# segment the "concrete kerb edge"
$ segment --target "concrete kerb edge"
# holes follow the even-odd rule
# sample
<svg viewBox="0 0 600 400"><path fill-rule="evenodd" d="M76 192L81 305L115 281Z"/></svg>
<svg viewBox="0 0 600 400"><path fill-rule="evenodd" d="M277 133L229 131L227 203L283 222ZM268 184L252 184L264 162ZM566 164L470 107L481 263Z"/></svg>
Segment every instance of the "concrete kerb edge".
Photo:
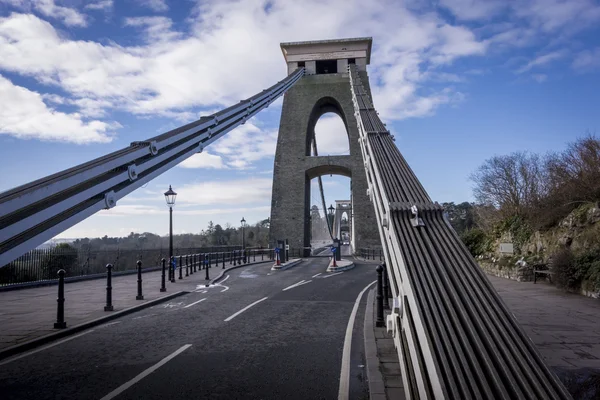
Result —
<svg viewBox="0 0 600 400"><path fill-rule="evenodd" d="M158 304L189 293L188 291L179 291L147 302L142 304L127 308L93 320L62 330L37 338L27 342L16 345L0 351L0 360L7 358L12 356L35 348L56 340L76 333L104 323Z"/></svg>
<svg viewBox="0 0 600 400"><path fill-rule="evenodd" d="M377 352L377 346L374 331L374 294L376 289L372 288L368 294L364 320L364 334L363 334L365 350L365 357L367 378L369 389L369 398L373 400L385 400L386 398L384 381L383 376L379 368L379 360Z"/></svg>
<svg viewBox="0 0 600 400"><path fill-rule="evenodd" d="M338 266L334 267L330 265L327 269L327 272L336 272L348 270L355 268L355 263L353 262L345 266Z"/></svg>
<svg viewBox="0 0 600 400"><path fill-rule="evenodd" d="M299 258L299 259L292 260L279 266L281 268L275 268L278 266L274 265L271 269L273 271L279 271L286 270L293 267L297 265L303 261L303 258Z"/></svg>
<svg viewBox="0 0 600 400"><path fill-rule="evenodd" d="M211 285L216 283L223 278L224 275L230 271L235 269L264 263L269 263L273 261L271 260L265 260L263 261L259 261L251 263L244 264L232 266L227 268L223 270L222 271L219 276L210 280L208 284Z"/></svg>

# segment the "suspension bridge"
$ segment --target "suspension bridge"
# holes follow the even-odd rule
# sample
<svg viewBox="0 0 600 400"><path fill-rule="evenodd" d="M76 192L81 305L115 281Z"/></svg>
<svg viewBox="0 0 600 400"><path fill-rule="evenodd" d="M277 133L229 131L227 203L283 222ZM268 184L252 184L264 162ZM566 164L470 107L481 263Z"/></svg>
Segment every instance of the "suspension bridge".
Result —
<svg viewBox="0 0 600 400"><path fill-rule="evenodd" d="M540 354L446 220L441 206L430 198L401 153L374 106L367 70L371 55L371 37L323 41L282 43L281 48L288 67L288 76L267 89L228 108L158 136L131 143L129 147L72 168L0 193L0 265L5 265L100 210L114 208L120 199L197 153L259 113L279 97L284 96L274 170L270 236L272 242L286 238L293 247L310 250L310 181L318 178L320 205L326 210L321 175L338 174L352 178L352 197L348 204L349 248L380 247L392 294L391 314L386 318L387 329L393 336L405 397L411 399L564 399L571 397L553 372L544 363ZM372 272L359 271L340 287L326 286L332 282L315 269L305 268L315 274L303 276L298 268L279 275L254 268L205 289L196 286L186 289L193 297L185 304L168 303L183 313L194 309L210 295L231 286L236 300L216 303L209 313L185 319L167 311L146 312L147 321L161 317L161 322L137 326L154 335L146 350L153 362L138 368L139 376L128 372L125 364L116 371L105 371L104 379L91 379L89 386L69 390L65 398L93 398L109 381L111 390L103 399L134 397L149 398L165 395L160 382L163 370L179 398L281 398L292 392L307 398L361 398L359 383L351 380L357 366L344 366L354 357L344 349L339 377L324 364L340 363L336 346L343 341L343 333L323 333L321 321L342 326L348 321L339 315L342 308L355 317L354 295ZM326 112L338 113L346 125L350 142L350 155L319 156L314 131L315 122ZM104 366L103 352L136 358L127 341L112 341L128 331L124 322L109 336L109 329L79 339L85 344L64 348L74 360L84 347ZM276 376L279 370L286 371L286 380L259 384L247 371L264 367L265 375ZM308 316L295 306L293 294L324 302ZM310 365L299 364L292 375L284 359L296 357L293 353L321 355ZM270 318L257 321L252 331L244 331L243 317L262 306ZM329 239L341 238L341 217L326 219ZM289 354L280 349L269 352L270 345L293 342L297 346ZM179 336L193 342L192 331L202 339L197 344L180 342L178 347L170 344ZM58 380L48 370L41 376L42 387ZM40 384L30 381L32 393L44 398ZM157 379L142 386L143 378L157 369ZM245 355L260 350L262 365ZM194 362L211 366L198 375ZM335 308L328 293L335 295L335 301L347 301ZM308 371L321 368L325 372L318 377ZM84 374L93 374L88 366L80 365ZM252 291L264 293L260 299L252 298ZM165 346L174 352L167 355L160 351ZM309 293L311 286L319 284L321 289ZM169 363L174 358L185 360L178 364ZM358 305L366 287L355 300ZM292 319L303 321L300 329ZM233 283L244 289L237 293ZM128 389L137 384L138 392Z"/></svg>

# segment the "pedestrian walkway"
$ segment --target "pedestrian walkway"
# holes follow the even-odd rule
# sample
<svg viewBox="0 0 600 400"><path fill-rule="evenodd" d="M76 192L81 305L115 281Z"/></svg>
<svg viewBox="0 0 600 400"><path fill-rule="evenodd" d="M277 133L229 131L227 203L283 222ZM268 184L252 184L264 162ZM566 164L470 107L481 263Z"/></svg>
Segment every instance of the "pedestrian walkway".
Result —
<svg viewBox="0 0 600 400"><path fill-rule="evenodd" d="M527 282L520 282L488 275L490 281L538 349L547 365L552 368L571 369L590 368L600 371L600 300L575 294L567 293L548 284Z"/></svg>
<svg viewBox="0 0 600 400"><path fill-rule="evenodd" d="M142 276L143 300L136 300L137 290L137 274L112 277L112 297L113 311L103 311L106 304L106 279L99 279L75 282L65 284L65 319L68 328L136 306L150 302L177 292L194 290L200 285L206 284L206 270L200 270L186 277L184 267L182 280L178 279L179 271L177 269L175 282L166 281L166 292L160 292L162 271L145 272ZM0 292L0 328L0 351L59 331L53 327L57 314L57 285ZM209 268L210 279L216 278L222 271L222 266ZM226 269L231 266L226 263Z"/></svg>

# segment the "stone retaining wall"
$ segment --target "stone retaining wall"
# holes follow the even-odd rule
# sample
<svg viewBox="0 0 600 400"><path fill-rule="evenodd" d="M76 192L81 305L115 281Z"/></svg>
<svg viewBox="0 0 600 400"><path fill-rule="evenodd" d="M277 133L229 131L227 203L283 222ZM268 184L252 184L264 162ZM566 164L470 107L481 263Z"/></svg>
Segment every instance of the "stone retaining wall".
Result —
<svg viewBox="0 0 600 400"><path fill-rule="evenodd" d="M528 282L533 281L533 266L529 265L524 267L516 266L509 267L505 266L503 267L499 265L494 263L480 262L479 265L485 272L489 274L507 279L515 280L521 282ZM538 279L545 279L542 277L538 277Z"/></svg>

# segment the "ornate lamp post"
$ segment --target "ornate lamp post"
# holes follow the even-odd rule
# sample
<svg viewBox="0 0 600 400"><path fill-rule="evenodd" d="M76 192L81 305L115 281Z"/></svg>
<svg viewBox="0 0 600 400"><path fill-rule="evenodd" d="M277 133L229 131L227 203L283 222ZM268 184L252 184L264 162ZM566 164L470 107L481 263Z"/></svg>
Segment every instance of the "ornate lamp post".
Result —
<svg viewBox="0 0 600 400"><path fill-rule="evenodd" d="M173 259L173 241L172 218L173 208L176 199L177 193L173 191L170 184L168 191L164 193L165 199L170 211L170 218L169 241L169 262L170 266L169 271L170 271L171 281L174 281L174 272L173 268L171 264Z"/></svg>
<svg viewBox="0 0 600 400"><path fill-rule="evenodd" d="M243 253L244 263L246 263L245 241L245 231L246 221L243 216L241 221L242 233L242 249Z"/></svg>
<svg viewBox="0 0 600 400"><path fill-rule="evenodd" d="M330 224L331 231L331 235L333 236L333 232L334 216L334 210L335 210L333 206L331 204L329 208L328 207L329 212Z"/></svg>

